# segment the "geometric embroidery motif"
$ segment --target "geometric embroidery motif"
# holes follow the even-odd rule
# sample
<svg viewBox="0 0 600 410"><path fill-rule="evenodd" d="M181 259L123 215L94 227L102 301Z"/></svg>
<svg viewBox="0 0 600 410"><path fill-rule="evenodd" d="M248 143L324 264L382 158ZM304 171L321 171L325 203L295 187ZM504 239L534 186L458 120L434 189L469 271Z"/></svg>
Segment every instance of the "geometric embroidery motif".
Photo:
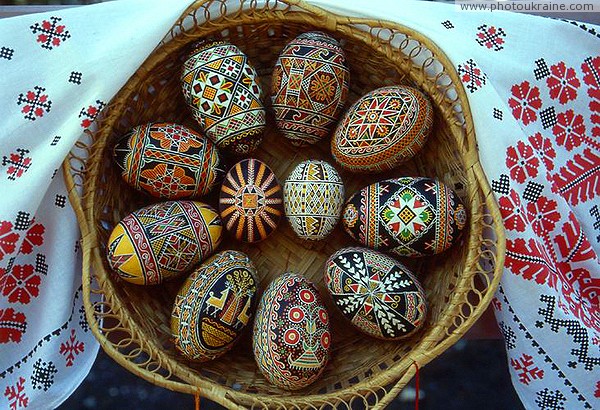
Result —
<svg viewBox="0 0 600 410"><path fill-rule="evenodd" d="M50 21L44 19L40 25L40 23L36 23L30 27L33 34L39 34L36 40L41 46L43 48L50 50L61 45L61 42L71 37L69 31L65 29L65 25L56 24L63 19L56 17L50 17Z"/></svg>
<svg viewBox="0 0 600 410"><path fill-rule="evenodd" d="M28 170L31 165L32 161L32 157L26 157L30 150L22 149L17 149L15 153L11 153L9 157L3 156L2 166L10 165L7 169L8 179L13 181L22 176Z"/></svg>
<svg viewBox="0 0 600 410"><path fill-rule="evenodd" d="M486 76L472 59L469 59L463 64L458 65L458 73L461 77L461 81L466 84L465 88L466 87L472 94L486 84Z"/></svg>
<svg viewBox="0 0 600 410"><path fill-rule="evenodd" d="M557 117L555 112L555 108L552 106L540 111L540 117L543 129L547 129L557 124Z"/></svg>
<svg viewBox="0 0 600 410"><path fill-rule="evenodd" d="M49 112L53 103L48 99L48 95L43 93L46 89L39 86L34 86L34 89L20 94L17 100L17 105L23 105L21 112L24 114L24 118L29 120L34 121L39 117L43 117L44 112Z"/></svg>
<svg viewBox="0 0 600 410"><path fill-rule="evenodd" d="M79 114L79 118L85 117L84 118L81 123L81 128L87 129L92 123L105 106L106 104L100 100L96 100L95 105L89 105L87 108L85 107L82 108Z"/></svg>
<svg viewBox="0 0 600 410"><path fill-rule="evenodd" d="M507 36L502 28L497 28L493 26L489 27L485 24L479 27L478 26L479 33L478 31L476 40L479 45L486 47L495 51L499 51L503 49L504 39Z"/></svg>
<svg viewBox="0 0 600 410"><path fill-rule="evenodd" d="M0 58L3 58L7 60L11 60L14 54L14 49L13 49L6 47L1 47L0 50Z"/></svg>
<svg viewBox="0 0 600 410"><path fill-rule="evenodd" d="M43 362L40 357L33 365L33 374L31 375L31 379L32 385L34 389L42 389L46 391L51 387L54 382L54 376L58 371L52 362Z"/></svg>
<svg viewBox="0 0 600 410"><path fill-rule="evenodd" d="M455 27L452 23L451 21L447 20L441 23L446 29L453 29Z"/></svg>
<svg viewBox="0 0 600 410"><path fill-rule="evenodd" d="M79 85L81 84L82 76L83 74L80 72L72 71L70 74L68 81L69 82Z"/></svg>
<svg viewBox="0 0 600 410"><path fill-rule="evenodd" d="M542 58L539 59L535 61L536 67L533 72L536 80L540 80L550 75L550 72L547 65L546 61Z"/></svg>

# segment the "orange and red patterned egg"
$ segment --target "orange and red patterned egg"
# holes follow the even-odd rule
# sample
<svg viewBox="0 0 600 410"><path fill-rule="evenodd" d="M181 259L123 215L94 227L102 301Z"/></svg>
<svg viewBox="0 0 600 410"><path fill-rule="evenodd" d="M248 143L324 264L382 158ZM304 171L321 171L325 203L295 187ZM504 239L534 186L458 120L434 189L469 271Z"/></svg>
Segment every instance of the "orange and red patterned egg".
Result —
<svg viewBox="0 0 600 410"><path fill-rule="evenodd" d="M244 155L252 152L260 144L266 121L266 114L261 99L262 92L256 71L245 54L235 45L222 41L215 42L200 42L196 44L184 63L181 79L184 99L192 111L193 116L206 134L219 148L238 155Z"/></svg>
<svg viewBox="0 0 600 410"><path fill-rule="evenodd" d="M224 226L237 240L248 243L252 243L264 240L276 229L284 210L283 205L283 190L272 170L263 162L253 158L242 160L233 166L226 175L221 188L219 203L219 209Z"/></svg>
<svg viewBox="0 0 600 410"><path fill-rule="evenodd" d="M414 257L437 254L447 249L456 242L467 222L467 212L461 200L453 191L440 181L428 178L403 177L378 182L362 189L349 198L342 213L342 219L345 230L353 238L365 246L377 250L388 251L400 256L409 256Z"/></svg>
<svg viewBox="0 0 600 410"><path fill-rule="evenodd" d="M338 164L349 171L366 173L386 171L409 159L420 151L432 129L433 119L432 105L427 97L420 91L414 88L405 86L388 86L371 91L355 102L340 121L331 140L331 153Z"/></svg>
<svg viewBox="0 0 600 410"><path fill-rule="evenodd" d="M325 283L335 304L349 321L362 332L377 338L387 340L398 340L409 336L421 328L425 321L427 310L425 293L414 275L402 264L389 256L366 248L351 247L340 249L327 260L324 277Z"/></svg>
<svg viewBox="0 0 600 410"><path fill-rule="evenodd" d="M271 97L277 125L280 131L296 146L303 146L315 143L330 134L341 113L347 98L348 92L349 73L344 52L337 41L333 37L321 32L308 32L300 35L291 41L282 51L274 68L271 89Z"/></svg>
<svg viewBox="0 0 600 410"><path fill-rule="evenodd" d="M110 266L123 280L140 285L155 285L190 271L199 263L213 253L221 242L222 232L221 220L217 212L208 205L200 202L182 200L159 203L142 208L124 217L114 228L109 238L107 246L107 258Z"/></svg>
<svg viewBox="0 0 600 410"><path fill-rule="evenodd" d="M233 347L252 318L256 302L257 278L256 269L247 255L241 252L229 250L217 253L199 266L186 280L177 294L171 317L171 329L176 349L188 359L198 361L207 361L221 356Z"/></svg>
<svg viewBox="0 0 600 410"><path fill-rule="evenodd" d="M220 168L220 162L218 150L211 141L189 128L182 125L166 122L157 122L141 125L136 127L118 141L114 148L114 158L121 171L121 175L124 181L134 188L159 198L173 199L184 198L194 198L207 194L221 179L223 172Z"/></svg>
<svg viewBox="0 0 600 410"><path fill-rule="evenodd" d="M297 390L309 385L319 378L328 362L330 355L331 337L328 313L315 286L301 275L287 272L273 280L264 293L257 309L254 326L253 347L256 362L263 375L272 383L285 390Z"/></svg>

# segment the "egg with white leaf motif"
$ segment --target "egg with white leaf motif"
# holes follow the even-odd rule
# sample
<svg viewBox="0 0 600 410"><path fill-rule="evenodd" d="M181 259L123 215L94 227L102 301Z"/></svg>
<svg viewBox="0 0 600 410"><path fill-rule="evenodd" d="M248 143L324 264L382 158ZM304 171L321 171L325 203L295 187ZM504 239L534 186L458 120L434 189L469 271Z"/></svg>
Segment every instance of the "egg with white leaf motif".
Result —
<svg viewBox="0 0 600 410"><path fill-rule="evenodd" d="M359 330L376 338L388 340L398 340L409 336L420 329L425 321L427 310L425 293L416 278L404 265L387 255L366 248L350 247L339 250L328 259L325 269L324 280L334 302L346 318Z"/></svg>

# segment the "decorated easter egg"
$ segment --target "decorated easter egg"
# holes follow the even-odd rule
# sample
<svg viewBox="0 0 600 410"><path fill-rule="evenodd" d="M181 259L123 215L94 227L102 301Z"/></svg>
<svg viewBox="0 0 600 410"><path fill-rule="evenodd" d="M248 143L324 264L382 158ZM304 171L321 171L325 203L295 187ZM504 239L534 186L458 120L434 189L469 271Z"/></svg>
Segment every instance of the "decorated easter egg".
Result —
<svg viewBox="0 0 600 410"><path fill-rule="evenodd" d="M335 39L323 32L308 32L300 35L291 41L282 51L273 70L271 97L277 125L280 131L296 146L303 146L314 143L329 135L338 119L346 101L348 93L349 72L343 50Z"/></svg>
<svg viewBox="0 0 600 410"><path fill-rule="evenodd" d="M333 166L324 161L316 160L307 160L297 165L288 177L284 184L284 206L286 215L294 231L300 238L310 240L322 240L330 234L339 219L344 199L344 187L342 179Z"/></svg>
<svg viewBox="0 0 600 410"><path fill-rule="evenodd" d="M211 141L185 126L173 123L159 122L141 125L136 127L118 141L114 148L114 158L121 171L121 176L126 183L138 190L146 192L155 197L170 199L199 197L208 193L221 180L223 172L220 168L220 159L217 149Z"/></svg>
<svg viewBox="0 0 600 410"><path fill-rule="evenodd" d="M181 76L183 93L185 100L192 111L194 117L208 137L214 141L218 147L234 154L249 154L260 144L266 120L264 107L261 101L261 90L256 71L249 61L247 56L236 46L222 41L197 43L185 61Z"/></svg>
<svg viewBox="0 0 600 410"><path fill-rule="evenodd" d="M211 360L222 355L231 349L252 317L255 306L255 295L257 288L257 276L255 267L247 255L241 252L228 250L217 253L199 266L185 281L177 295L172 312L171 329L176 349L190 360L203 361Z"/></svg>
<svg viewBox="0 0 600 410"><path fill-rule="evenodd" d="M319 378L329 360L330 354L331 337L328 313L315 286L301 275L287 272L273 280L264 292L257 309L254 325L253 348L256 362L263 375L272 383L286 390L296 390L309 385Z"/></svg>
<svg viewBox="0 0 600 410"><path fill-rule="evenodd" d="M267 165L259 160L251 158L240 161L231 168L224 179L221 189L219 203L219 209L224 226L239 241L250 243L263 240L276 229L283 211L283 191L275 175Z"/></svg>
<svg viewBox="0 0 600 410"><path fill-rule="evenodd" d="M331 140L332 155L338 164L349 171L358 172L378 172L392 169L402 162L414 156L423 146L432 128L433 118L432 106L428 98L417 89L405 86L387 86L370 92L355 102L340 121Z"/></svg>
<svg viewBox="0 0 600 410"><path fill-rule="evenodd" d="M439 181L427 178L402 177L383 181L367 186L350 197L345 206L342 218L344 228L348 234L363 245L376 250L389 251L401 256L420 256L437 254L447 249L456 242L467 221L467 212L460 198L449 188Z"/></svg>
<svg viewBox="0 0 600 410"><path fill-rule="evenodd" d="M123 279L134 284L147 285L158 284L189 271L214 252L221 240L222 227L221 220L216 211L206 204L199 202L182 200L159 203L142 208L124 217L114 228L109 238L107 248L107 257L109 265Z"/></svg>
<svg viewBox="0 0 600 410"><path fill-rule="evenodd" d="M351 247L339 250L328 259L325 270L324 281L336 305L347 319L362 332L377 338L389 340L397 340L411 335L423 325L427 311L425 294L420 284L410 271L402 264L389 256L366 248Z"/></svg>

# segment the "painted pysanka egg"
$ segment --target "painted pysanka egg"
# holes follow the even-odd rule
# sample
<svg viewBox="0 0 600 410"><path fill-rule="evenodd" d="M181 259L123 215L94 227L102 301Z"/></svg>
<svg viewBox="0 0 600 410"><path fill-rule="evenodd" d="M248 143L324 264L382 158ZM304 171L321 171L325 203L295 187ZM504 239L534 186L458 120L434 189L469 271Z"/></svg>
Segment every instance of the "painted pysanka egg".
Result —
<svg viewBox="0 0 600 410"><path fill-rule="evenodd" d="M355 172L377 172L389 170L414 156L423 146L432 129L433 119L432 105L427 97L417 89L405 86L389 86L377 89L368 93L355 102L340 121L331 140L331 152L337 163L347 170Z"/></svg>
<svg viewBox="0 0 600 410"><path fill-rule="evenodd" d="M222 235L222 226L220 216L210 206L200 202L182 200L162 202L142 208L124 217L114 228L109 238L107 248L107 257L109 265L123 280L140 285L154 285L175 277L191 270L200 262L212 254L220 243Z"/></svg>
<svg viewBox="0 0 600 410"><path fill-rule="evenodd" d="M291 41L282 51L274 68L271 89L271 97L277 125L280 131L296 146L303 146L314 143L329 135L338 119L348 96L349 73L344 52L337 41L327 34L320 32L308 32L300 35Z"/></svg>
<svg viewBox="0 0 600 410"><path fill-rule="evenodd" d="M284 211L283 206L283 190L272 170L264 163L256 159L251 158L240 161L231 168L224 179L221 189L219 203L219 209L224 226L239 241L251 243L263 240L275 230Z"/></svg>
<svg viewBox="0 0 600 410"><path fill-rule="evenodd" d="M287 272L273 280L264 292L257 309L254 325L253 346L256 363L267 380L281 388L288 390L296 390L309 385L320 377L330 357L331 334L328 313L315 286L301 275Z"/></svg>
<svg viewBox="0 0 600 410"><path fill-rule="evenodd" d="M449 188L439 181L428 178L403 177L378 182L362 189L349 198L344 208L342 217L344 228L348 234L363 245L376 250L389 251L397 255L414 257L437 254L447 249L456 242L467 222L467 212L460 198Z"/></svg>
<svg viewBox="0 0 600 410"><path fill-rule="evenodd" d="M250 153L260 144L266 121L265 110L261 101L261 91L257 73L245 54L236 46L223 41L197 43L187 58L181 75L183 95L195 118L206 134L210 138L221 148L231 153L241 155Z"/></svg>
<svg viewBox="0 0 600 410"><path fill-rule="evenodd" d="M121 176L126 183L138 190L146 192L155 197L171 199L199 197L208 193L221 179L223 172L220 168L220 160L218 151L211 141L194 131L182 125L165 122L156 122L138 126L120 139L114 147L114 158L121 171Z"/></svg>
<svg viewBox="0 0 600 410"><path fill-rule="evenodd" d="M325 161L317 160L307 160L297 165L288 177L284 184L284 205L286 215L294 231L300 238L310 240L321 240L327 237L332 231L339 219L344 199L344 187L342 179L334 167Z"/></svg>
<svg viewBox="0 0 600 410"><path fill-rule="evenodd" d="M207 361L218 357L231 349L254 314L257 285L257 276L255 267L247 255L241 252L228 250L217 253L199 266L186 280L176 296L171 319L171 329L176 349L190 360Z"/></svg>
<svg viewBox="0 0 600 410"><path fill-rule="evenodd" d="M377 338L389 340L397 340L410 336L422 326L426 318L427 310L425 293L416 278L404 265L387 255L366 248L350 247L339 250L328 259L325 270L324 280L334 302L347 319L362 332Z"/></svg>

